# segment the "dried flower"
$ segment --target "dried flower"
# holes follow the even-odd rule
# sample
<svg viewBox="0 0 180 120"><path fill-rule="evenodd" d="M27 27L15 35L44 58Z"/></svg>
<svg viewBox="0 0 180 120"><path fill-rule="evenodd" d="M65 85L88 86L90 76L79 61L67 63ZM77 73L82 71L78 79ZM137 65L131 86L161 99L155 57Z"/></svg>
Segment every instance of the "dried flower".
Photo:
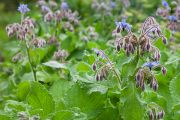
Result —
<svg viewBox="0 0 180 120"><path fill-rule="evenodd" d="M26 14L25 13L30 11L30 10L27 5L28 4L20 4L19 8L18 6L18 11L22 13L22 14Z"/></svg>

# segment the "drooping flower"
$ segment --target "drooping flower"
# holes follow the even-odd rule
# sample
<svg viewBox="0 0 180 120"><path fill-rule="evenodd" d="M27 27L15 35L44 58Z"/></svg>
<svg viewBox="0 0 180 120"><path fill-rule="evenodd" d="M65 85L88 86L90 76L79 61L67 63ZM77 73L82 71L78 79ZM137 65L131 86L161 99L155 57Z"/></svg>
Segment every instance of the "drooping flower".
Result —
<svg viewBox="0 0 180 120"><path fill-rule="evenodd" d="M128 22L127 24L125 19L124 19L120 22L115 22L116 25L118 29L124 30L124 29L129 32L130 30L131 32L131 27L132 27Z"/></svg>
<svg viewBox="0 0 180 120"><path fill-rule="evenodd" d="M63 10L67 10L69 7L67 3L66 2L62 2L61 5L61 9Z"/></svg>
<svg viewBox="0 0 180 120"><path fill-rule="evenodd" d="M104 58L105 56L104 52L101 50L99 50L96 48L91 49L96 53L96 55L101 57Z"/></svg>
<svg viewBox="0 0 180 120"><path fill-rule="evenodd" d="M153 67L155 67L159 65L159 62L155 61L156 62L148 62L144 64L143 63L143 67L149 67L150 71L152 68Z"/></svg>
<svg viewBox="0 0 180 120"><path fill-rule="evenodd" d="M28 4L20 4L19 8L18 6L18 11L22 13L22 14L26 14L25 13L30 11L30 10L27 5Z"/></svg>

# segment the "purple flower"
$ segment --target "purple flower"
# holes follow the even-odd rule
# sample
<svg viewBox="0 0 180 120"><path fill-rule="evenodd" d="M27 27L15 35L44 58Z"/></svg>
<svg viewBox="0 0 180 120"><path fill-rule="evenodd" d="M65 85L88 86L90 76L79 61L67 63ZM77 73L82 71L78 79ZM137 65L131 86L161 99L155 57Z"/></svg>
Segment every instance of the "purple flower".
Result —
<svg viewBox="0 0 180 120"><path fill-rule="evenodd" d="M159 62L155 61L156 62L148 62L142 65L144 66L141 67L149 67L150 71L152 68L153 67L155 67L159 65Z"/></svg>
<svg viewBox="0 0 180 120"><path fill-rule="evenodd" d="M97 56L101 56L103 59L105 56L105 55L103 51L101 50L99 50L96 48L91 49L96 53Z"/></svg>
<svg viewBox="0 0 180 120"><path fill-rule="evenodd" d="M18 11L22 13L22 14L26 14L25 13L30 11L30 10L27 5L28 4L20 4L19 8L18 6Z"/></svg>
<svg viewBox="0 0 180 120"><path fill-rule="evenodd" d="M173 22L176 22L177 21L177 17L173 15L169 16L168 15L168 19Z"/></svg>
<svg viewBox="0 0 180 120"><path fill-rule="evenodd" d="M67 10L69 7L67 3L66 2L62 2L61 5L61 9L63 10Z"/></svg>
<svg viewBox="0 0 180 120"><path fill-rule="evenodd" d="M49 7L44 5L42 7L41 5L41 10L45 13L47 13L51 11Z"/></svg>
<svg viewBox="0 0 180 120"><path fill-rule="evenodd" d="M128 23L125 22L127 21L123 19L121 22L115 22L116 26L120 29L124 30L124 29L128 31L128 32L131 31L131 27L133 27Z"/></svg>
<svg viewBox="0 0 180 120"><path fill-rule="evenodd" d="M115 8L116 7L116 3L112 1L110 1L110 6L111 8Z"/></svg>
<svg viewBox="0 0 180 120"><path fill-rule="evenodd" d="M166 0L163 0L162 3L162 4L165 8L169 8L169 5Z"/></svg>

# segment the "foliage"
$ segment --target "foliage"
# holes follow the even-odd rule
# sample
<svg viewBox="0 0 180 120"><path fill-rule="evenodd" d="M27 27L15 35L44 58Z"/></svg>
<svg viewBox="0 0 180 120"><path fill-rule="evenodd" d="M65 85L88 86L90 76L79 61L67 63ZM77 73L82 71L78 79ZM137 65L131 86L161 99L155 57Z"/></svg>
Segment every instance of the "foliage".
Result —
<svg viewBox="0 0 180 120"><path fill-rule="evenodd" d="M158 119L171 120L180 120L180 72L180 53L179 44L180 44L178 32L172 33L171 29L165 27L168 21L160 21L155 12L161 1L129 0L113 1L109 0L103 1L99 0L89 1L84 0L50 1L49 2L41 0L37 2L31 2L26 6L20 7L18 11L7 13L5 17L0 20L2 24L0 32L1 36L0 47L0 120L49 120L145 120L154 120ZM169 3L172 7L174 3ZM171 40L173 34L174 41ZM150 15L156 17L149 17ZM5 33L6 28L7 36Z"/></svg>

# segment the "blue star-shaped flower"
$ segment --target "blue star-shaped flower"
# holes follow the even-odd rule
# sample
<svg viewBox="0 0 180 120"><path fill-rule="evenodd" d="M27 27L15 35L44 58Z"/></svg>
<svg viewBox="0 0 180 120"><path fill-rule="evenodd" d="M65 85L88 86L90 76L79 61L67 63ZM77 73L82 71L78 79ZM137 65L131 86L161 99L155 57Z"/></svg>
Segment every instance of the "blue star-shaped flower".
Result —
<svg viewBox="0 0 180 120"><path fill-rule="evenodd" d="M173 15L169 16L168 15L168 19L173 22L176 22L177 21L177 17Z"/></svg>
<svg viewBox="0 0 180 120"><path fill-rule="evenodd" d="M150 71L152 68L153 67L155 67L159 65L159 62L155 61L153 62L148 62L144 63L142 67L149 67Z"/></svg>
<svg viewBox="0 0 180 120"><path fill-rule="evenodd" d="M22 13L22 14L26 14L25 13L30 11L30 10L27 5L28 4L20 4L19 8L18 6L18 11Z"/></svg>
<svg viewBox="0 0 180 120"><path fill-rule="evenodd" d="M67 10L69 7L67 3L66 2L62 2L61 5L61 9L63 10Z"/></svg>
<svg viewBox="0 0 180 120"><path fill-rule="evenodd" d="M125 22L127 21L123 19L121 22L115 22L116 26L120 29L124 30L124 29L128 31L129 32L130 31L132 26L128 23Z"/></svg>
<svg viewBox="0 0 180 120"><path fill-rule="evenodd" d="M163 0L162 3L162 4L165 8L169 8L169 3L168 5L167 1Z"/></svg>

